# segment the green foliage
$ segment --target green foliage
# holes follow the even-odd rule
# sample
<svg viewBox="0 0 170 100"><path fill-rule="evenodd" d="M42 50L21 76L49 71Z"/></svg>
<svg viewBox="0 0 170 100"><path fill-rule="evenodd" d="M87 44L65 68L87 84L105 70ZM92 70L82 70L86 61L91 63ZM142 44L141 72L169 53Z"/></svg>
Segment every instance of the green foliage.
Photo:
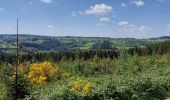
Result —
<svg viewBox="0 0 170 100"><path fill-rule="evenodd" d="M30 91L31 87L28 81L23 77L18 77L18 80L16 84L16 79L11 80L11 83L9 84L7 84L7 95L6 99L11 100L24 99L26 96L30 94Z"/></svg>
<svg viewBox="0 0 170 100"><path fill-rule="evenodd" d="M0 71L0 79L2 80L0 83L0 89L1 87L0 94L1 94L0 99L3 98L8 97L8 99L15 99L15 90L16 86L19 87L20 95L21 98L27 100L163 100L167 97L170 92L170 54L165 50L163 50L163 53L155 52L148 55L141 55L135 52L131 55L127 50L118 51L120 52L119 58L110 57L110 55L114 56L114 52L110 51L97 51L83 51L85 52L78 51L74 53L66 52L64 58L61 53L52 52L48 54L43 52L41 53L37 53L33 62L38 62L45 59L46 57L48 58L59 66L62 72L60 73L65 72L69 74L69 78L62 79L64 75L57 76L60 80L56 80L44 85L38 86L36 85L32 88L29 84L28 80L22 77L18 80L18 84L15 84L15 79L13 79L14 72L13 67L5 63L1 64ZM88 94L77 92L70 91L71 87L73 87L73 83L77 76L82 77L90 82L91 90ZM153 44L149 50L157 49ZM138 47L134 49L141 53ZM165 42L166 45L162 47L168 46L167 42ZM145 48L141 49L145 51ZM31 93L29 92L31 87ZM75 40L76 42L80 40ZM158 45L162 45L161 43Z"/></svg>
<svg viewBox="0 0 170 100"><path fill-rule="evenodd" d="M165 99L165 98L167 91L165 87L161 86L162 85L157 82L153 82L149 79L141 79L143 80L138 80L138 82L136 82L133 86L134 91L135 89L135 94L136 98L139 98L147 100L157 99L159 98L161 100Z"/></svg>
<svg viewBox="0 0 170 100"><path fill-rule="evenodd" d="M107 99L123 100L164 100L170 91L170 59L169 54L163 55L139 56L135 55L131 56L123 51L118 59L114 59L106 58L102 59L97 57L97 56L92 59L86 60L81 59L71 60L63 60L58 63L62 71L69 73L72 76L63 81L56 81L45 85L39 86L35 86L33 87L30 94L30 86L24 78L20 78L18 86L22 94L21 98L25 98L27 100L35 100L33 99L42 100L109 100ZM14 98L15 92L14 92L16 85L14 80L8 81L4 81L8 79L10 75L11 79L13 75L13 67L6 64L1 65L1 80L4 82L8 82L8 84L4 83L1 84L6 86L1 89L7 93L0 92L3 96L0 98L10 97ZM77 76L81 76L85 79L91 82L92 91L88 94L70 92L71 84ZM3 77L7 75L8 77Z"/></svg>
<svg viewBox="0 0 170 100"><path fill-rule="evenodd" d="M2 83L0 83L0 90L1 88L0 93L0 100L4 100L7 94L5 93L7 93L6 89L6 85Z"/></svg>
<svg viewBox="0 0 170 100"><path fill-rule="evenodd" d="M38 50L46 51L47 50L52 50L67 51L80 49L83 50L88 50L92 48L95 49L111 49L115 47L118 48L130 48L138 46L141 47L145 47L145 46L157 43L161 41L164 41L168 39L169 38L163 38L147 39L143 39L125 38L117 38L99 37L72 37L68 36L64 37L54 37L46 36L30 35L26 35L20 34L20 46L23 52L28 52L32 51L36 52ZM0 49L1 47L4 51L8 51L10 52L11 50L14 51L16 47L16 35L6 35L2 34L1 36L0 34L0 40L2 41L0 45ZM99 47L100 43L102 45ZM101 41L103 42L100 42Z"/></svg>
<svg viewBox="0 0 170 100"><path fill-rule="evenodd" d="M5 95L1 98L5 99L10 100L16 100L18 97L18 99L22 99L26 97L26 95L29 95L30 93L31 85L30 85L28 80L24 77L24 74L19 73L17 79L17 83L16 84L15 72L15 68L12 66L6 63L2 64L4 65L1 65L0 72L0 76L1 82L0 84L5 85L5 92L2 94ZM3 90L4 92L4 88L2 88ZM17 97L16 95L17 93Z"/></svg>
<svg viewBox="0 0 170 100"><path fill-rule="evenodd" d="M91 48L94 49L107 49L105 50L113 49L112 43L111 42L107 40L102 40L104 41L97 41L94 45L93 44Z"/></svg>
<svg viewBox="0 0 170 100"><path fill-rule="evenodd" d="M60 65L62 69L63 70L70 73L74 76L75 75L90 76L94 76L108 74L112 74L115 70L116 72L116 66L115 61L109 58L105 59L100 59L96 57L90 60L86 60L86 61L80 59L80 60L68 61L67 62L63 61L59 63L59 67Z"/></svg>
<svg viewBox="0 0 170 100"><path fill-rule="evenodd" d="M162 55L163 54L170 53L169 50L170 52L170 41L168 40L166 40L166 41L155 44L145 46L147 47L142 48L138 47L134 48L131 48L127 51L129 51L129 53L133 55L135 53L139 55L153 55L158 54Z"/></svg>
<svg viewBox="0 0 170 100"><path fill-rule="evenodd" d="M169 90L162 84L166 84L168 83L164 82L169 80L164 80L164 81L158 80L157 81L150 79L152 78L137 76L133 76L122 75L124 76L117 75L112 76L106 76L91 78L86 78L92 82L92 92L89 94L75 93L70 91L70 84L74 78L69 79L65 84L57 83L51 84L41 87L37 88L32 94L32 96L26 98L35 98L39 100L111 100L109 99L118 100L164 100Z"/></svg>

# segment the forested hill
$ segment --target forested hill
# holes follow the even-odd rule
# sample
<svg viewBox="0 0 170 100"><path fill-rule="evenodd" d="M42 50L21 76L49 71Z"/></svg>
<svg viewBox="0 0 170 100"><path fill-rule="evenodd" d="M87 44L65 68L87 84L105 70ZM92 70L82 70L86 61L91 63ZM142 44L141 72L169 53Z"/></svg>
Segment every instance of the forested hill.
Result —
<svg viewBox="0 0 170 100"><path fill-rule="evenodd" d="M162 42L158 42L160 43L150 45L143 48L139 47L132 48L128 49L128 53L132 55L134 54L143 55L149 55L162 54L160 55L170 53L170 41L164 41Z"/></svg>
<svg viewBox="0 0 170 100"><path fill-rule="evenodd" d="M106 49L123 48L132 48L137 46L140 47L145 47L145 46L153 44L170 39L170 36L165 36L156 38L144 39L126 38L118 38L100 37L74 37L70 36L56 37L47 36L31 35L27 35L21 34L23 35L19 35L20 48L24 50L40 50L44 51L53 50L64 51L73 50L77 50L82 49L80 50L98 49ZM0 34L0 48L1 50L8 49L8 50L11 49L16 48L16 35L10 35Z"/></svg>

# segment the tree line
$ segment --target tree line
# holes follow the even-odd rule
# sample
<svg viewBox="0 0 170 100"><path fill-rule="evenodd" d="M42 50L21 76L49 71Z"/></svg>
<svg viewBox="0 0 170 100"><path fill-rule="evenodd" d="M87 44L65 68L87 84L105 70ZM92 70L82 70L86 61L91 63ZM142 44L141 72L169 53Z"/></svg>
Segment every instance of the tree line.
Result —
<svg viewBox="0 0 170 100"><path fill-rule="evenodd" d="M28 61L34 62L48 60L54 61L56 62L62 60L70 60L81 59L85 60L90 59L96 57L100 58L104 58L117 59L119 57L121 50L115 49L103 50L98 49L94 50L83 50L60 52L62 51L40 51L32 52L20 53L20 57L19 57L21 62ZM130 48L124 51L130 55L134 55L137 54L139 56L151 55L156 54L165 54L170 52L170 41L165 41L155 44L149 45L145 47L140 47ZM12 63L16 61L16 54L14 53L10 53L0 52L0 62L7 62Z"/></svg>
<svg viewBox="0 0 170 100"><path fill-rule="evenodd" d="M87 50L83 51L79 50L77 51L72 51L62 52L54 51L46 52L48 51L44 52L34 52L24 53L20 54L20 58L19 56L21 62L28 61L34 62L47 60L51 60L56 62L62 60L70 60L81 59L85 60L90 59L95 57L102 58L112 58L110 59L118 58L118 54L117 51L113 50ZM16 57L15 53L7 53L1 52L0 55L0 62L7 62L11 63L16 61Z"/></svg>
<svg viewBox="0 0 170 100"><path fill-rule="evenodd" d="M148 45L145 47L137 47L128 49L128 53L131 55L132 55L136 54L140 56L149 55L157 54L162 55L163 54L170 53L170 41L166 40L168 41L161 42L156 44Z"/></svg>

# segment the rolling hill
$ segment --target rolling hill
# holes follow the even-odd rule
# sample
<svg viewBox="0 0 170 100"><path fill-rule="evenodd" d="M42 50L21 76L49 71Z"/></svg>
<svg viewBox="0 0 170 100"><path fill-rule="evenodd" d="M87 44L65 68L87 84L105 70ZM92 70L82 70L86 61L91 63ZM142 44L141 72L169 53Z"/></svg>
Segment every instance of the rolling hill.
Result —
<svg viewBox="0 0 170 100"><path fill-rule="evenodd" d="M19 37L20 49L24 51L34 50L37 51L39 50L44 51L55 50L60 51L77 50L82 49L80 50L97 49L102 49L127 48L132 48L138 46L143 47L163 41L170 39L170 37L169 36L165 36L156 38L144 39L126 38L118 38L100 37L81 37L63 36L54 36L56 37L48 36L32 35L21 34ZM3 50L7 50L16 48L16 35L10 35L0 34L0 49Z"/></svg>

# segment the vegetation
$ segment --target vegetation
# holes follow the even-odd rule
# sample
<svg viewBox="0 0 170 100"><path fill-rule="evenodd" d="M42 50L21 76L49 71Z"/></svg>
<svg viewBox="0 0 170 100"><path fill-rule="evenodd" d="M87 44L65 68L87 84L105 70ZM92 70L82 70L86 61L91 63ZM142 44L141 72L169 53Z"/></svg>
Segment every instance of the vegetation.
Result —
<svg viewBox="0 0 170 100"><path fill-rule="evenodd" d="M154 45L146 46L145 48L141 48L139 47L129 49L129 53L132 54L137 53L139 55L145 55L158 54L162 54L169 53L170 51L170 41L163 41L165 42L161 42L157 44L152 44Z"/></svg>
<svg viewBox="0 0 170 100"><path fill-rule="evenodd" d="M100 49L109 49L120 48L118 49L127 48L132 48L137 46L142 47L153 44L170 39L170 37L166 36L158 38L147 39L143 39L125 38L117 38L99 37L72 37L68 36L64 37L54 37L46 36L30 35L26 35L22 34L24 35L20 35L19 39L20 43L20 51L23 52L28 52L33 51L35 52L40 50L43 51L55 50L60 51L72 51L79 50ZM5 35L1 34L0 37L0 51L11 52L12 52L15 47L16 49L16 35Z"/></svg>
<svg viewBox="0 0 170 100"><path fill-rule="evenodd" d="M15 99L16 90L15 92L16 85L19 89L19 99L28 100L163 100L170 96L170 41L165 41L155 44L149 45L145 47L138 47L126 49L116 49L112 48L111 50L91 50L83 51L79 50L70 52L44 52L28 53L24 53L20 55L20 66L18 67L18 71L19 79L18 84L15 84L15 72L14 68L16 61L14 58L15 54L11 53L1 53L0 74L0 99L16 100ZM104 42L110 45L111 43L107 41Z"/></svg>

